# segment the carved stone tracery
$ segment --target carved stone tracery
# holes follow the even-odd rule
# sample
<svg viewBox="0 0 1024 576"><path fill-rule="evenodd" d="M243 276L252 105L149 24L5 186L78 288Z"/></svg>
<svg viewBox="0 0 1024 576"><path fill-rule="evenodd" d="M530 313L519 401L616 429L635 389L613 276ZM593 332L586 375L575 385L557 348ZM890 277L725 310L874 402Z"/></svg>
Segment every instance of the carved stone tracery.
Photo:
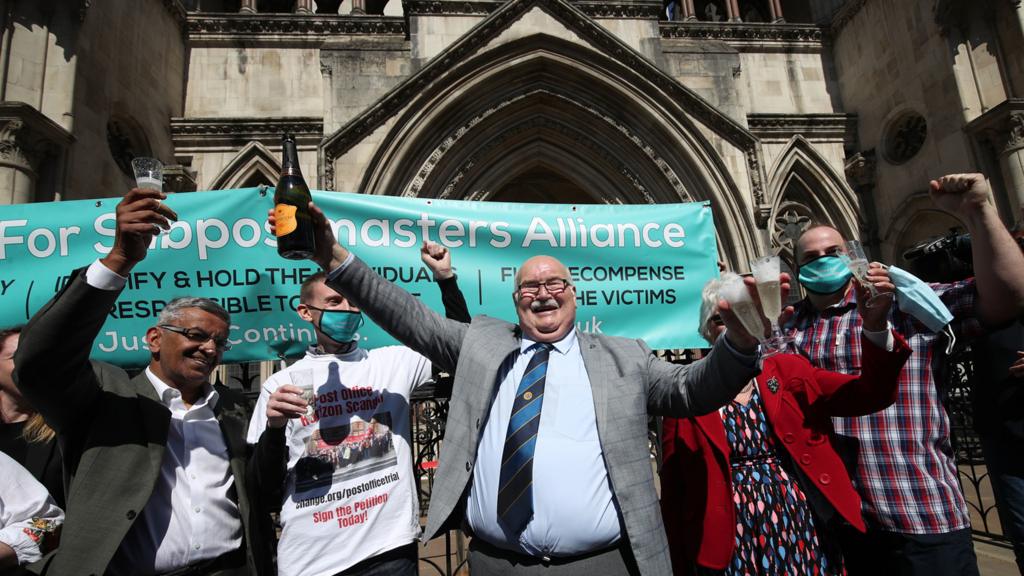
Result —
<svg viewBox="0 0 1024 576"><path fill-rule="evenodd" d="M813 210L801 203L793 201L785 201L779 207L773 219L772 232L772 244L779 252L791 255L795 254L795 243L802 232L806 230L814 218Z"/></svg>

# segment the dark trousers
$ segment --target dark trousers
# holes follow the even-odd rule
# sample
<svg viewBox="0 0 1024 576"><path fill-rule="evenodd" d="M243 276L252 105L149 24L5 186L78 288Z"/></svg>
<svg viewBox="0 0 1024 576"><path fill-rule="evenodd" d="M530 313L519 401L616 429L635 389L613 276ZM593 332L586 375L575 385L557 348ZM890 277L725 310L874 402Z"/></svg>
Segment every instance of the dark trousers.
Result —
<svg viewBox="0 0 1024 576"><path fill-rule="evenodd" d="M870 530L864 535L851 528L847 527L840 531L840 540L848 574L854 576L978 576L977 560L973 548L970 528L942 534L911 534Z"/></svg>
<svg viewBox="0 0 1024 576"><path fill-rule="evenodd" d="M390 550L376 556L366 559L334 576L418 576L418 545L414 542L409 544Z"/></svg>
<svg viewBox="0 0 1024 576"><path fill-rule="evenodd" d="M1024 575L1024 446L1010 438L997 434L979 434L1003 534L1008 538L1012 544L1019 573Z"/></svg>

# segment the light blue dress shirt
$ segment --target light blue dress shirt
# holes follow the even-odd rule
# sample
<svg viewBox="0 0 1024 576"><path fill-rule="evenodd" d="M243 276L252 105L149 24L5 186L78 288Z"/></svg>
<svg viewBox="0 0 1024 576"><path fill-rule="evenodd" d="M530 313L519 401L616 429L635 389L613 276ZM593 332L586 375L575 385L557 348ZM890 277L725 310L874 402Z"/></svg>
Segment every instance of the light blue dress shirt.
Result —
<svg viewBox="0 0 1024 576"><path fill-rule="evenodd" d="M519 537L508 533L497 523L497 499L501 462L507 429L517 388L534 350L526 350L536 342L523 338L519 354L514 363L505 362L499 375L500 387L493 403L478 446L475 468L467 505L467 519L475 535L494 545L522 554L538 557L574 556L606 548L620 540L622 531L599 439L592 390L574 329L550 351L541 416L533 466L534 517Z"/></svg>

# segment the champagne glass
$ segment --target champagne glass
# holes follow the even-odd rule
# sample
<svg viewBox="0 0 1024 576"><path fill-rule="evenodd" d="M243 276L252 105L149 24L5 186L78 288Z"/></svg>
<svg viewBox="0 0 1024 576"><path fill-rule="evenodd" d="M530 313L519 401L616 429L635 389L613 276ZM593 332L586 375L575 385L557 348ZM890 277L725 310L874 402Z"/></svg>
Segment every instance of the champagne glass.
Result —
<svg viewBox="0 0 1024 576"><path fill-rule="evenodd" d="M306 417L311 417L315 411L315 399L313 377L313 370L292 370L288 372L292 385L302 390L299 395L303 400L307 402L306 413Z"/></svg>
<svg viewBox="0 0 1024 576"><path fill-rule="evenodd" d="M891 294L882 294L876 288L868 279L869 262L862 245L859 241L853 240L845 242L846 253L837 254L850 269L853 274L861 285L866 286L870 295L866 304L870 308L879 305L881 298L892 298Z"/></svg>
<svg viewBox="0 0 1024 576"><path fill-rule="evenodd" d="M733 313L737 316L744 327L749 333L758 339L762 349L762 357L782 351L770 339L765 337L765 328L761 314L742 277L733 273L727 273L722 275L722 284L719 290L719 297L727 301Z"/></svg>
<svg viewBox="0 0 1024 576"><path fill-rule="evenodd" d="M161 162L155 158L143 157L137 157L132 159L131 163L136 180L137 187L145 189L150 189L158 191L162 191L163 179L163 166Z"/></svg>
<svg viewBox="0 0 1024 576"><path fill-rule="evenodd" d="M781 331L779 324L779 319L782 309L780 274L780 258L776 256L766 256L751 261L750 263L763 310L771 325L771 348L780 350L784 347L786 340Z"/></svg>

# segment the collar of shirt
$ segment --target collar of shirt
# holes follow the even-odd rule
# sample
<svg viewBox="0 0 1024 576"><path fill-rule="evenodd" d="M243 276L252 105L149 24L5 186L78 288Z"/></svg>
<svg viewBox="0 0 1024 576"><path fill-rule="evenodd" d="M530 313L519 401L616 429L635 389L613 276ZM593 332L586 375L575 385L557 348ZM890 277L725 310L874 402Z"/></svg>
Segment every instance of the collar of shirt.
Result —
<svg viewBox="0 0 1024 576"><path fill-rule="evenodd" d="M796 327L802 327L820 315L840 315L846 312L850 308L856 308L856 291L851 283L842 299L820 312L814 307L809 298L805 298L796 304L794 314L792 319L790 325Z"/></svg>
<svg viewBox="0 0 1024 576"><path fill-rule="evenodd" d="M334 354L325 352L317 345L310 345L306 351L306 357L312 359L325 360L336 359L344 361L358 361L368 356L368 351L357 346L347 352Z"/></svg>
<svg viewBox="0 0 1024 576"><path fill-rule="evenodd" d="M169 386L153 373L148 366L145 371L147 377L153 386L157 395L165 406L173 411L173 404L177 399L180 403L181 394L178 390ZM203 392L199 399L193 404L191 408L201 408L208 406L211 410L216 407L219 395L215 389L208 382L203 385Z"/></svg>
<svg viewBox="0 0 1024 576"><path fill-rule="evenodd" d="M550 342L554 349L563 355L567 354L575 343L577 339L574 327L560 340L555 342ZM538 343L524 336L521 338L520 351L521 354L525 354L530 347Z"/></svg>

